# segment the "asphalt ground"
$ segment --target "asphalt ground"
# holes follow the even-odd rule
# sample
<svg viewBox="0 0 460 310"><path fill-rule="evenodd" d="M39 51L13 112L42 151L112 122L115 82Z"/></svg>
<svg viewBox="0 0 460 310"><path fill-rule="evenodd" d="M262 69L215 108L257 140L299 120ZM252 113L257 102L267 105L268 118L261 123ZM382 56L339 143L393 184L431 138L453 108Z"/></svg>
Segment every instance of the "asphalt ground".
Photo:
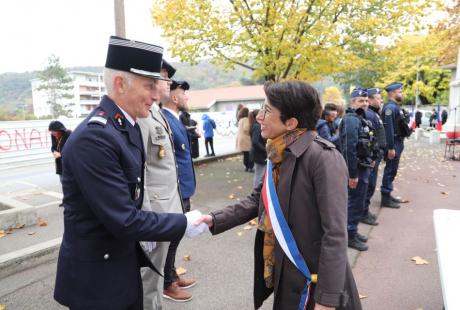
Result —
<svg viewBox="0 0 460 310"><path fill-rule="evenodd" d="M374 227L360 224L360 232L369 235L369 251L358 254L355 250L349 251L349 259L354 265L354 273L362 299L364 309L409 309L442 309L442 297L436 256L432 218L432 210L438 208L459 209L460 192L454 190L459 186L460 162L442 161L443 147L409 141L403 157L400 173L396 182L395 194L409 199L410 203L406 204L399 210L379 209L380 196L378 191L372 201L373 212L379 213L380 226ZM190 290L195 297L189 303L176 303L165 300L165 309L252 309L253 247L255 227L243 225L217 236L204 235L194 239L184 239L179 247L176 266L184 268L187 273L182 276L198 279L198 284ZM196 169L197 191L192 200L192 209L197 209L204 213L221 208L242 198L251 191L253 174L244 172L241 156L200 165ZM0 304L5 304L7 309L62 309L53 299L56 259L19 272L0 280ZM59 215L60 210L55 206L54 218L48 217L48 226L24 228L24 234L28 228L37 231L34 235L19 235L19 231L0 239L0 250L7 243L14 243L14 235L18 240L41 236L45 239L45 229L55 229L57 235L62 221ZM416 265L410 258L419 255L428 261L429 265ZM272 300L268 299L261 309L271 309Z"/></svg>
<svg viewBox="0 0 460 310"><path fill-rule="evenodd" d="M379 211L379 219L380 225L373 228L368 242L370 250L359 255L353 271L359 288L360 294L366 296L362 301L364 309L381 310L393 309L412 310L420 309L427 310L441 310L443 306L442 296L433 223L433 209L449 209L460 210L460 162L444 159L444 145L430 145L425 142L417 142L409 141L403 155L397 179L395 183L395 195L408 199L409 203L402 204L399 210L384 208ZM417 265L411 259L416 256L425 259L429 264ZM375 194L374 203L379 201L379 193Z"/></svg>

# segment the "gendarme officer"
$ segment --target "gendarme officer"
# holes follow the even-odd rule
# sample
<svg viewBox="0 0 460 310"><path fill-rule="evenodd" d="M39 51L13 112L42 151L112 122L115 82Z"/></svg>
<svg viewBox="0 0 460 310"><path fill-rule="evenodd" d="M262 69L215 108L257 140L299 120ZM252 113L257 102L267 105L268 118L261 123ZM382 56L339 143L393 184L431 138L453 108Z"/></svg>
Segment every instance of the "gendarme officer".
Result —
<svg viewBox="0 0 460 310"><path fill-rule="evenodd" d="M388 94L388 102L384 104L382 111L382 118L385 130L387 145L387 149L385 159L386 163L382 179L381 190L382 199L381 200L381 207L396 208L400 207L399 203L404 201L391 195L393 188L393 181L397 174L400 158L404 148L404 139L410 135L410 128L408 128L403 112L399 106L401 104L403 97L403 84L395 82L385 87Z"/></svg>
<svg viewBox="0 0 460 310"><path fill-rule="evenodd" d="M351 92L351 107L347 109L346 114L340 124L340 139L341 149L347 165L349 174L348 191L348 222L347 226L348 234L348 246L361 251L365 251L368 249L366 237L358 233L358 224L363 215L365 198L367 190L370 171L373 163L373 138L372 124L365 117L365 110L367 109L368 101L366 89L358 88Z"/></svg>
<svg viewBox="0 0 460 310"><path fill-rule="evenodd" d="M137 117L146 117L153 102L158 100L157 80L160 76L163 48L156 46L111 36L104 73L104 79L108 95L103 97L98 107L81 123L70 137L63 152L64 234L59 254L54 297L58 302L72 309L142 309L142 286L140 274L140 266L154 267L141 248L138 241L178 241L194 227L185 214L157 213L141 210L143 199L145 154L140 131L136 121Z"/></svg>
<svg viewBox="0 0 460 310"><path fill-rule="evenodd" d="M383 102L381 95L381 90L375 87L373 88L368 88L367 90L369 107L366 111L366 119L372 123L375 135L374 164L374 165L370 172L368 188L366 194L365 205L363 215L361 222L366 224L375 226L378 225L377 216L369 211L370 201L375 191L378 174L379 165L380 165L386 145L385 129L382 121L380 115L381 106Z"/></svg>

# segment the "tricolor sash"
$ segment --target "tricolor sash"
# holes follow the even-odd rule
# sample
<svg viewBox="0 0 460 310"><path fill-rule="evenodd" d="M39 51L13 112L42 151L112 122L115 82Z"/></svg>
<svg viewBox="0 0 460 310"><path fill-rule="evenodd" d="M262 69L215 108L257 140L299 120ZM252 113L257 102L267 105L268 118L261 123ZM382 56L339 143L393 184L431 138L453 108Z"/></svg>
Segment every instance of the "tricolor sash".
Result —
<svg viewBox="0 0 460 310"><path fill-rule="evenodd" d="M270 220L274 233L279 244L288 258L306 278L306 285L302 293L298 308L298 310L302 310L306 308L309 300L311 284L311 275L303 257L302 256L299 251L294 238L282 211L278 198L272 175L272 164L270 160L267 160L266 170L262 192L262 197L266 213Z"/></svg>

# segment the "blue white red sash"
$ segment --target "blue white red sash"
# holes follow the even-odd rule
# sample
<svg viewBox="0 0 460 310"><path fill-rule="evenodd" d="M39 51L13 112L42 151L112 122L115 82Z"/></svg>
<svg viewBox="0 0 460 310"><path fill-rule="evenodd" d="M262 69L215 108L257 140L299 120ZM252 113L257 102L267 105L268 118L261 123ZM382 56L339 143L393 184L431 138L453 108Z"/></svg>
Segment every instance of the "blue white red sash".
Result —
<svg viewBox="0 0 460 310"><path fill-rule="evenodd" d="M272 164L270 160L267 160L266 170L262 192L262 197L266 213L269 217L274 233L279 244L288 258L306 278L306 286L303 290L298 308L298 310L306 309L310 297L311 279L311 274L302 256L299 251L294 238L282 211L278 198L272 175Z"/></svg>

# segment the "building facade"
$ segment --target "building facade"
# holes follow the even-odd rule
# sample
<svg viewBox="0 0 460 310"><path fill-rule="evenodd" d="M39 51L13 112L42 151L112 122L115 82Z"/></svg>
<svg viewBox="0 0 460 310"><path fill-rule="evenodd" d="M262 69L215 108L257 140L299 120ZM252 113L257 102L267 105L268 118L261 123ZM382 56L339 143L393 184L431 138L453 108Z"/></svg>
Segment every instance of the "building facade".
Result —
<svg viewBox="0 0 460 310"><path fill-rule="evenodd" d="M71 71L67 73L72 80L72 88L69 92L72 96L70 99L61 99L61 105L65 108L71 111L70 116L75 118L79 117L83 117L89 114L98 104L101 98L105 93L105 88L102 73L87 72L79 71ZM33 110L35 117L44 117L52 114L50 106L47 101L48 99L45 91L41 90L38 90L41 84L39 79L31 80L32 90Z"/></svg>

